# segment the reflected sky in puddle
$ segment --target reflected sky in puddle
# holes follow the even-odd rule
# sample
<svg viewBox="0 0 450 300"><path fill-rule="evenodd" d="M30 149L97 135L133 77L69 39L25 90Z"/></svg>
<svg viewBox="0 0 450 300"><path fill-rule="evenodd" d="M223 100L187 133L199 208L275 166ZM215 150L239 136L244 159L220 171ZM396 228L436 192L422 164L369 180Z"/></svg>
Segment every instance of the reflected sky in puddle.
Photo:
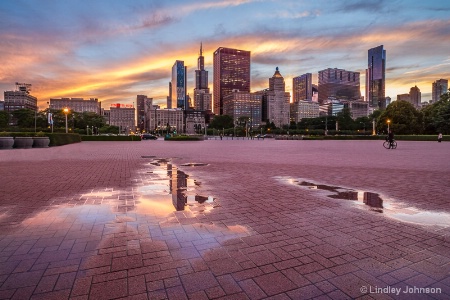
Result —
<svg viewBox="0 0 450 300"><path fill-rule="evenodd" d="M30 222L45 224L52 224L54 220L64 218L68 215L75 216L82 222L87 221L93 218L106 219L111 222L122 223L136 221L136 214L144 215L141 217L155 217L155 220L162 220L168 216L172 216L175 211L183 212L187 217L192 218L209 212L217 206L213 197L198 194L201 184L176 167L169 158L160 159L152 158L147 166L140 173L142 177L140 185L127 190L108 188L97 189L80 194L54 198L49 206L43 207L43 210L37 211L30 210L22 213L23 219L17 217L17 206L4 207L0 212L0 225L14 226L14 227L26 225Z"/></svg>
<svg viewBox="0 0 450 300"><path fill-rule="evenodd" d="M210 211L216 206L213 197L200 195L196 194L196 188L201 184L190 178L188 174L178 169L175 165L170 162L170 159L156 159L149 164L155 168L149 176L153 177L143 186L138 188L137 192L141 195L136 202L135 210L139 213L153 213L166 215L174 211L189 211L193 213L206 213Z"/></svg>
<svg viewBox="0 0 450 300"><path fill-rule="evenodd" d="M313 182L309 180L300 178L284 177L275 177L276 180L289 184L302 187L306 189L322 191L327 197L337 199L354 201L355 204L360 204L372 211L382 213L387 216L401 221L425 225L431 225L450 226L450 214L445 212L431 211L424 211L413 207L409 207L404 203L387 198L382 197L380 194L366 191L357 190Z"/></svg>

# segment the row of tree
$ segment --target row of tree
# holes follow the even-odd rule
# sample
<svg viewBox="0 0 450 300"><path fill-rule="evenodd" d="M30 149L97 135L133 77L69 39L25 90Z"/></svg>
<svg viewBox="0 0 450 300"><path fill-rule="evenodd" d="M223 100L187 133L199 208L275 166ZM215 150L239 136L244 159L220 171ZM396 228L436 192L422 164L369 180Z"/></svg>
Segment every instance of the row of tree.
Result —
<svg viewBox="0 0 450 300"><path fill-rule="evenodd" d="M51 126L49 123L48 114L51 113L53 121L53 129L56 131L65 131L66 114L61 110L52 110L46 109L38 112L28 109L19 109L9 113L5 111L0 111L0 129L26 129L35 128L40 131L51 131ZM119 128L116 126L108 126L104 118L98 114L91 112L85 112L81 113L75 112L69 112L67 115L67 124L70 131L72 132L84 134L101 133L119 133ZM16 125L10 126L11 121Z"/></svg>
<svg viewBox="0 0 450 300"><path fill-rule="evenodd" d="M345 109L336 116L327 116L303 119L299 122L284 126L283 130L335 130L338 123L337 129L344 131L356 131L372 133L373 120L375 121L377 133L382 134L387 133L388 119L390 128L397 134L435 134L440 132L444 134L450 134L450 91L443 95L440 100L419 110L406 101L394 101L384 110L378 110L367 117L362 117L352 120L350 109ZM0 129L11 129L10 123L13 119L19 128L36 128L40 131L46 131L50 129L48 122L48 113L52 113L54 129L62 131L65 127L66 116L62 110L51 110L47 109L37 112L27 109L19 109L10 114L5 111L0 111ZM96 133L119 133L119 128L115 126L108 126L102 116L92 112L70 112L67 116L68 126L71 132L87 133L87 128L95 128ZM251 126L249 117L241 117L234 122L233 117L226 115L214 117L208 128L220 130L234 128L245 130ZM274 123L267 122L262 129L266 131L277 129Z"/></svg>
<svg viewBox="0 0 450 300"><path fill-rule="evenodd" d="M343 131L357 131L372 134L373 122L375 121L376 133L381 134L387 133L389 119L389 128L393 130L396 134L435 134L439 133L446 134L450 134L450 90L446 94L442 95L440 100L417 110L411 103L404 101L394 101L384 110L378 110L369 116L352 119L350 110L346 108L335 116L325 116L314 118L304 118L299 123L291 122L290 126L286 125L281 129L288 130L335 130L337 125L338 130ZM231 115L215 116L208 127L220 130L236 127L240 128L250 126L249 117L242 117L237 120L236 125ZM263 129L277 129L273 123L267 122Z"/></svg>

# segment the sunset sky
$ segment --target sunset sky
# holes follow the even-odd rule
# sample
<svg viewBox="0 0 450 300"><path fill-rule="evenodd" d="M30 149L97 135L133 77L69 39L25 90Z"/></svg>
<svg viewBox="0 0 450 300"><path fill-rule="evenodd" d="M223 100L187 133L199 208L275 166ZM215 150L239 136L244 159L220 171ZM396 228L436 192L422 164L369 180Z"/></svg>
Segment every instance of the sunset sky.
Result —
<svg viewBox="0 0 450 300"><path fill-rule="evenodd" d="M131 104L139 93L153 98L165 108L172 66L176 60L184 60L188 70L188 91L192 96L194 85L194 71L201 41L203 45L206 68L209 72L209 82L212 89L213 73L212 65L213 53L218 47L228 47L251 51L251 90L256 91L268 87L268 78L272 76L277 65L285 79L287 90L292 93L292 78L305 73L313 73L313 82L317 83L317 71L328 68L337 68L361 72L361 91L364 96L365 75L368 48L384 45L387 53L386 95L396 99L397 94L408 93L411 86L417 85L422 93L422 102L431 99L431 83L438 79L450 79L450 1L434 0L421 1L383 0L350 1L256 0L155 1L147 0L95 0L90 1L68 0L1 0L0 5L0 87L2 91L13 90L16 81L32 84L32 94L38 97L40 108L44 109L49 98L70 97L99 98L104 108L113 103Z"/></svg>

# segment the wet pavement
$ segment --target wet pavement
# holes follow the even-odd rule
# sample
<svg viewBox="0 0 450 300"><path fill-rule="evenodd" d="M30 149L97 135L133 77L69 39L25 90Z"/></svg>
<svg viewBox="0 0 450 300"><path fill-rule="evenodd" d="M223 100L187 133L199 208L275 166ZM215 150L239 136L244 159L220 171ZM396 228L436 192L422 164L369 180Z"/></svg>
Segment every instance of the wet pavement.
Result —
<svg viewBox="0 0 450 300"><path fill-rule="evenodd" d="M403 142L395 152L386 151L378 141L328 141L216 140L197 142L166 142L158 140L137 142L87 142L55 148L6 150L0 152L0 299L306 299L310 298L331 299L363 298L368 299L448 299L450 295L450 164L448 158L450 143Z"/></svg>

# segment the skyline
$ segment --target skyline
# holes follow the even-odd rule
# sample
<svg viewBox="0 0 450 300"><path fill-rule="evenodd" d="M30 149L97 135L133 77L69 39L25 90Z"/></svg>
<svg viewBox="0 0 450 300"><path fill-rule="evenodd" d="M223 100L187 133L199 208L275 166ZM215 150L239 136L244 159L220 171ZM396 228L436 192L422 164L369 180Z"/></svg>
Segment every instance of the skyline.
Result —
<svg viewBox="0 0 450 300"><path fill-rule="evenodd" d="M154 99L155 103L165 107L172 67L176 60L184 61L187 71L187 91L193 99L198 53L202 42L206 69L209 73L209 85L212 93L213 53L219 47L235 48L251 52L251 92L268 88L269 79L278 66L286 82L286 90L292 94L292 78L307 73L313 73L313 83L317 84L318 71L328 68L338 68L360 73L361 94L365 95L365 73L369 49L383 44L386 51L386 95L395 100L398 94L408 93L415 84L421 89L423 101L431 100L431 82L440 79L450 79L450 22L447 18L450 8L450 3L410 1L352 1L344 3L328 2L241 0L205 1L128 1L99 1L82 5L75 1L40 1L38 6L32 1L7 1L0 2L0 85L3 91L13 89L15 82L32 83L32 94L38 98L40 107L44 109L49 98L71 97L98 98L106 108L113 103L131 104L136 101L136 95L143 94Z"/></svg>

